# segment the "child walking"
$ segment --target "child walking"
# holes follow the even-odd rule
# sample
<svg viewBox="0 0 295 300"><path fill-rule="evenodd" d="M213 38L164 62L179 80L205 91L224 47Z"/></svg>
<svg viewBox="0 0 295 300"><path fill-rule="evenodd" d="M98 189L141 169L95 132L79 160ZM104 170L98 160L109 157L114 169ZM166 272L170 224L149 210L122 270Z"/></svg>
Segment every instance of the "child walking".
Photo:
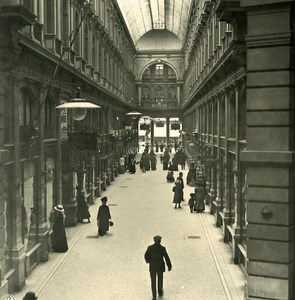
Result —
<svg viewBox="0 0 295 300"><path fill-rule="evenodd" d="M190 198L188 202L189 208L190 206L190 212L193 213L194 206L195 200L195 195L194 193L190 193Z"/></svg>

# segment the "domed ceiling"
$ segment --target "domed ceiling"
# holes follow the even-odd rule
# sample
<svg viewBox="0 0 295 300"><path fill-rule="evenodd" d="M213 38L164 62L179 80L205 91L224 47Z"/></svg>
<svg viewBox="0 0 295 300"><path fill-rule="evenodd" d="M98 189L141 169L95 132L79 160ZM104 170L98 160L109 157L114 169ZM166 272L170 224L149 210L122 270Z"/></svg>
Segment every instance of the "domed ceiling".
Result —
<svg viewBox="0 0 295 300"><path fill-rule="evenodd" d="M139 39L147 32L151 30L163 30L165 29L172 32L179 38L182 43L184 42L192 0L116 0L119 6L126 23L135 45L136 45Z"/></svg>

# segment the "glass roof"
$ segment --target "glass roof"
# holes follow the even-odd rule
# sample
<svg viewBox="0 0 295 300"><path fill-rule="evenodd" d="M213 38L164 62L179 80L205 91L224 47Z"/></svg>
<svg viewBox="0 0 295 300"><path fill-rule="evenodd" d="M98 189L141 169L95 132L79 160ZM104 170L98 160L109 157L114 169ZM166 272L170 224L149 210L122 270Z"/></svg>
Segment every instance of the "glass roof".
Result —
<svg viewBox="0 0 295 300"><path fill-rule="evenodd" d="M162 29L166 29L174 33L183 43L185 36L187 23L188 21L190 10L192 0L116 0L119 6L135 45L142 35L153 29L161 30Z"/></svg>

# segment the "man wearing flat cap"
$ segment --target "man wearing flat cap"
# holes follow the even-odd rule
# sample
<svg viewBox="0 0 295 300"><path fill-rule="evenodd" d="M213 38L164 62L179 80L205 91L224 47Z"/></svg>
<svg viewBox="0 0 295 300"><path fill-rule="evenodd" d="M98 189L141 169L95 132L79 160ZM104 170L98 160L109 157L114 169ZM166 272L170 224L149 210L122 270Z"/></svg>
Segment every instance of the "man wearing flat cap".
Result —
<svg viewBox="0 0 295 300"><path fill-rule="evenodd" d="M149 246L146 251L144 256L146 263L149 263L149 268L151 280L151 285L153 298L151 299L155 300L157 296L156 287L156 279L158 276L158 291L159 297L162 297L164 293L163 288L163 273L165 270L165 261L169 271L173 270L172 269L172 265L169 257L167 253L166 248L161 245L161 241L162 237L157 234L154 238L154 244Z"/></svg>

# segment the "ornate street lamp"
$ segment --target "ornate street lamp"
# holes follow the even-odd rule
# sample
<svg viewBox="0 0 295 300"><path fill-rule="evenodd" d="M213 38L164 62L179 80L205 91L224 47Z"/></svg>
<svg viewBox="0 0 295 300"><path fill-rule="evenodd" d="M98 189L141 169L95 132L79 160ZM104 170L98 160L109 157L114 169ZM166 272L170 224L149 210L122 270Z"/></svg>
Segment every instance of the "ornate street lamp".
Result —
<svg viewBox="0 0 295 300"><path fill-rule="evenodd" d="M85 155L83 155L83 151L96 151L97 137L97 133L90 130L86 128L84 129L80 127L78 131L74 126L74 132L68 132L68 139L73 149L77 151L79 159L75 161L76 165L77 180L76 191L77 189L76 195L78 206L78 212L85 204L84 177L85 172L84 167L84 161ZM76 92L75 97L71 99L67 102L56 107L58 109L66 109L69 113L72 118L76 121L82 121L86 117L88 109L97 109L102 107L88 101L80 96L80 88L77 88Z"/></svg>
<svg viewBox="0 0 295 300"><path fill-rule="evenodd" d="M136 118L137 117L142 115L142 113L136 111L132 111L125 114L128 116L131 116Z"/></svg>
<svg viewBox="0 0 295 300"><path fill-rule="evenodd" d="M137 111L131 111L127 113L126 112L126 116L130 116L131 118L131 130L132 134L136 134L136 149L138 149L138 121L139 117L143 114ZM135 132L134 133L133 128L135 128ZM133 139L130 137L129 137L129 138Z"/></svg>
<svg viewBox="0 0 295 300"><path fill-rule="evenodd" d="M76 94L75 97L71 99L67 102L56 107L58 109L69 109L69 112L72 118L77 121L81 121L85 118L87 113L87 109L96 109L101 108L101 107L93 103L89 102L85 99L80 97L80 88L77 88Z"/></svg>

